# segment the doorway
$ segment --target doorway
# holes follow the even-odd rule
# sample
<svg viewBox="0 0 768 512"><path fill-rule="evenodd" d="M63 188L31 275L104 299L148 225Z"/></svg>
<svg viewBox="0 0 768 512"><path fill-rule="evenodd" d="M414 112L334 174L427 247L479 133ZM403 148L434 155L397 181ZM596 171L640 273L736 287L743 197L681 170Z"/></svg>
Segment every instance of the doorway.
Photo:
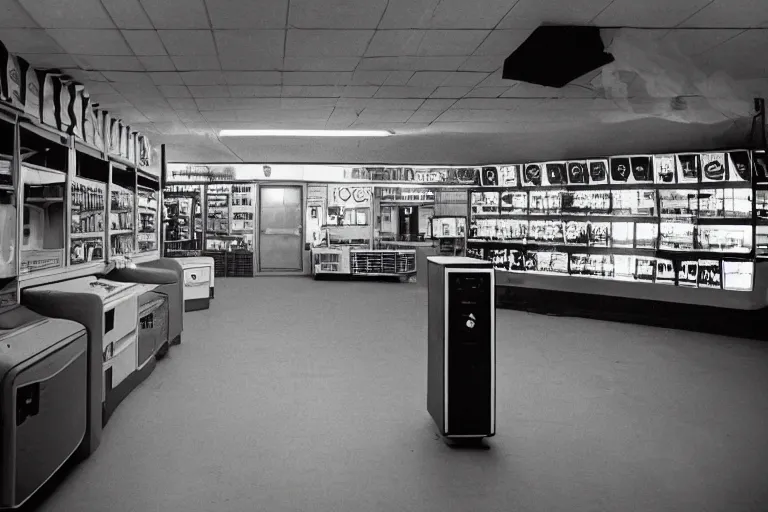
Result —
<svg viewBox="0 0 768 512"><path fill-rule="evenodd" d="M259 272L301 272L303 268L302 209L302 188L298 186L261 186L260 191L259 246Z"/></svg>

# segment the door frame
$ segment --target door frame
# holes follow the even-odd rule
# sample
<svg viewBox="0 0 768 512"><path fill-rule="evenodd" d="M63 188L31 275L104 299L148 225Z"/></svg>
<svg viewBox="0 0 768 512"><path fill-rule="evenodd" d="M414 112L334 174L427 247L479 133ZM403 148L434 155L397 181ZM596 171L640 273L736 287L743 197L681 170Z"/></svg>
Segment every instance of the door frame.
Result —
<svg viewBox="0 0 768 512"><path fill-rule="evenodd" d="M307 182L275 181L262 181L256 183L255 241L254 260L254 276L287 276L306 275L309 268L307 260L305 225L305 219L307 207ZM300 218L301 222L300 235L300 253L301 269L294 271L261 271L261 192L262 188L285 188L287 187L294 187L300 189Z"/></svg>

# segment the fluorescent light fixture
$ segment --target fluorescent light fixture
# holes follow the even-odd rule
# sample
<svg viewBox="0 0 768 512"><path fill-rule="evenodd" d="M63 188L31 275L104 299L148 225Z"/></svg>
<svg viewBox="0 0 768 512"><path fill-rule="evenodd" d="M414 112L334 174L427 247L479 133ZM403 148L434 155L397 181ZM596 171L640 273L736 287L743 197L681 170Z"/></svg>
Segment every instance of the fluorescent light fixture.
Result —
<svg viewBox="0 0 768 512"><path fill-rule="evenodd" d="M218 136L225 137L387 137L393 135L391 131L377 130L221 130Z"/></svg>

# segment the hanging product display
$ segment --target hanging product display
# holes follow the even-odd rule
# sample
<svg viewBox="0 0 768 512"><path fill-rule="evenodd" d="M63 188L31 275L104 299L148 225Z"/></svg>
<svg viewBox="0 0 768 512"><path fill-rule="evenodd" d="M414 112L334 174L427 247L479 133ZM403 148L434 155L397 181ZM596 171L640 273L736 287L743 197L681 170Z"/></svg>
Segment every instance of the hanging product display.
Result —
<svg viewBox="0 0 768 512"><path fill-rule="evenodd" d="M726 290L751 290L753 285L744 283L754 272L754 257L768 257L768 191L752 185L752 168L756 184L762 179L757 164L764 153L738 150L723 152L621 156L598 160L534 163L521 166L520 182L508 185L487 186L469 191L468 254L491 261L498 270L514 272L537 272ZM493 180L487 176L481 183L488 184Z"/></svg>

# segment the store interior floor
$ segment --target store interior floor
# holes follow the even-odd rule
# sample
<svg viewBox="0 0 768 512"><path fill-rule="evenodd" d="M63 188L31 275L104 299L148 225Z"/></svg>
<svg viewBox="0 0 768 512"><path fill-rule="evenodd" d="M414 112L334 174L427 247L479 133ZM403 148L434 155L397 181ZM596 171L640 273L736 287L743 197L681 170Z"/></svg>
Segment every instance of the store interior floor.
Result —
<svg viewBox="0 0 768 512"><path fill-rule="evenodd" d="M768 511L768 343L583 319L545 316L501 309L497 313L498 434L488 441L489 450L451 449L438 439L426 408L427 291L416 284L361 282L316 282L306 278L267 277L252 279L219 279L211 310L186 314L183 342L118 409L107 426L100 449L77 467L39 510L47 512L97 511L124 512L297 511L340 512L387 511L541 511L545 512L622 511Z"/></svg>

